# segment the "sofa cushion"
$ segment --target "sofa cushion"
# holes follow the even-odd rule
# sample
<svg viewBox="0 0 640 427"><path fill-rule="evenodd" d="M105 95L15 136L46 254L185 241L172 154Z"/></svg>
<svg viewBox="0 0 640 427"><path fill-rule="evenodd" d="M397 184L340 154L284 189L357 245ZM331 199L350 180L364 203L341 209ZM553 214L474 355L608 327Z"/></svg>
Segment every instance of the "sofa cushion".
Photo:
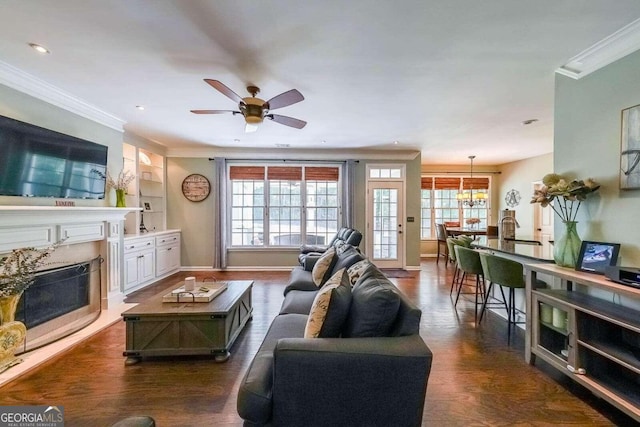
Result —
<svg viewBox="0 0 640 427"><path fill-rule="evenodd" d="M369 266L370 262L368 259L364 259L359 261L352 265L347 269L347 273L350 281L353 286L358 280L367 267Z"/></svg>
<svg viewBox="0 0 640 427"><path fill-rule="evenodd" d="M312 304L307 321L304 334L304 338L329 338L338 337L342 330L343 325L348 314L351 300L351 286L345 269L341 269L331 277L317 293Z"/></svg>
<svg viewBox="0 0 640 427"><path fill-rule="evenodd" d="M323 285L330 276L332 268L335 263L335 248L331 247L324 253L322 255L315 264L312 271L312 278L315 285L319 287Z"/></svg>
<svg viewBox="0 0 640 427"><path fill-rule="evenodd" d="M372 263L364 272L353 287L351 306L343 332L343 337L376 337L389 336L395 321L400 304L400 297L397 289Z"/></svg>
<svg viewBox="0 0 640 427"><path fill-rule="evenodd" d="M315 291L297 290L291 290L286 294L280 310L280 314L294 313L308 315L318 290L317 287Z"/></svg>

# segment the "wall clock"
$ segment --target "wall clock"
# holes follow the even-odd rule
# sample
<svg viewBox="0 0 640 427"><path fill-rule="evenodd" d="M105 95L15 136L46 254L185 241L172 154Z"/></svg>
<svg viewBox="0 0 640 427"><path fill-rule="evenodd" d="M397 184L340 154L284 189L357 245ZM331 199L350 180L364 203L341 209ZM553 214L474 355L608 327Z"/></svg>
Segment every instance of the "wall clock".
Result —
<svg viewBox="0 0 640 427"><path fill-rule="evenodd" d="M189 200L194 202L198 202L202 201L206 199L210 193L210 183L206 177L200 174L191 174L184 179L182 183L182 192L185 197Z"/></svg>
<svg viewBox="0 0 640 427"><path fill-rule="evenodd" d="M513 189L509 191L508 191L505 197L505 201L508 207L514 207L518 205L521 199L521 198L520 194L518 190Z"/></svg>

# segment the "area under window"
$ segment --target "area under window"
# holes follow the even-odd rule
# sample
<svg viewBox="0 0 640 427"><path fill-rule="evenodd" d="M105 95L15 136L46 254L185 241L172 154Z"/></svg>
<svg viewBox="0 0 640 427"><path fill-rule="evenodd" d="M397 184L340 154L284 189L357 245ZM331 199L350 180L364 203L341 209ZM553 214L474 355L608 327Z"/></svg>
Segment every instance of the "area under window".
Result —
<svg viewBox="0 0 640 427"><path fill-rule="evenodd" d="M339 224L339 199L340 169L339 165L321 166L293 165L289 166L267 165L230 165L228 174L231 188L231 221L231 247L289 247L304 244L326 244L337 231Z"/></svg>
<svg viewBox="0 0 640 427"><path fill-rule="evenodd" d="M481 228L487 228L489 204L482 206L476 205L472 207L465 206L457 200L457 194L465 190L482 191L489 195L490 181L488 177L476 177L472 179L463 177L440 176L422 177L421 182L421 239L436 239L435 223L448 223L457 224L462 227L468 226L467 221L472 218L477 218L480 222L474 227Z"/></svg>

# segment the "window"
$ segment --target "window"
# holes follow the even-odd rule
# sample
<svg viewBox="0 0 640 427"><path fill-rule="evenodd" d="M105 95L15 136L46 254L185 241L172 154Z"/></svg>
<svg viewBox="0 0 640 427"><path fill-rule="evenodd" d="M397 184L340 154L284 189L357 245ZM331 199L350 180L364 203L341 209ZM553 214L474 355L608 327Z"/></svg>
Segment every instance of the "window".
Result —
<svg viewBox="0 0 640 427"><path fill-rule="evenodd" d="M486 228L487 226L489 208L488 203L484 206L475 205L471 207L465 206L456 199L459 192L473 189L474 193L480 189L489 195L490 182L488 177L475 178L453 177L449 176L443 177L423 177L421 181L421 239L435 239L435 223L456 222L462 226L466 226L465 221L471 218L479 218L478 228Z"/></svg>
<svg viewBox="0 0 640 427"><path fill-rule="evenodd" d="M231 188L231 246L287 247L298 246L303 243L314 244L326 244L337 233L339 222L339 166L277 166L273 165L255 166L242 166L230 165L229 170L229 177Z"/></svg>

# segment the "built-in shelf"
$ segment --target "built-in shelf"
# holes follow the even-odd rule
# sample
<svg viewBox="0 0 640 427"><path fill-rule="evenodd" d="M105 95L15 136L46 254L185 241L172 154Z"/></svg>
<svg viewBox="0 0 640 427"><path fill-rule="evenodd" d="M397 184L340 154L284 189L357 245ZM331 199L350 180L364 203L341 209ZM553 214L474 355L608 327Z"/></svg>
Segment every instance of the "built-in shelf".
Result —
<svg viewBox="0 0 640 427"><path fill-rule="evenodd" d="M640 304L640 294L638 290L611 282L601 276L587 274L548 264L531 264L524 266L527 270L527 310L532 314L527 318L525 358L534 364L537 356L635 419L640 422L640 311L634 308ZM547 305L566 314L566 329L542 320L542 307ZM558 289L536 289L537 273L555 276ZM623 305L621 296L629 300Z"/></svg>
<svg viewBox="0 0 640 427"><path fill-rule="evenodd" d="M165 204L165 185L164 166L165 160L164 156L149 151L129 144L123 144L123 150L125 167L136 175L137 179L133 182L128 190L127 204L138 206L144 209L126 217L125 228L128 233L139 232L140 225L143 221L145 228L150 231L161 231L166 229ZM147 210L149 204L152 210Z"/></svg>

